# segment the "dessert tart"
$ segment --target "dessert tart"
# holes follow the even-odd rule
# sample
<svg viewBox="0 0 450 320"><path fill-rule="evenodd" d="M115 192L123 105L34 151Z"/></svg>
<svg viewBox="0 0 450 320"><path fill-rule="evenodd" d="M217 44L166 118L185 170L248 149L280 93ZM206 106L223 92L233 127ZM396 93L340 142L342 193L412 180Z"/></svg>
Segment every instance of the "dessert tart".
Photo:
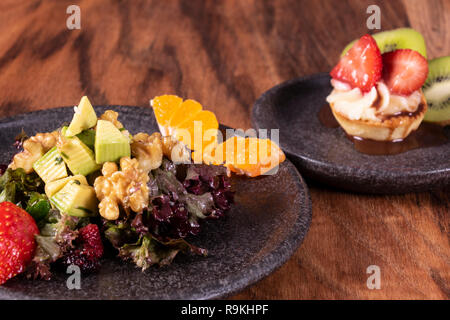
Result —
<svg viewBox="0 0 450 320"><path fill-rule="evenodd" d="M396 141L405 139L408 135L419 127L428 108L426 99L421 89L428 75L428 64L426 59L417 51L410 49L401 49L381 54L376 42L370 35L365 35L356 42L340 60L331 72L333 90L327 98L334 116L345 132L352 137L380 141Z"/></svg>
<svg viewBox="0 0 450 320"><path fill-rule="evenodd" d="M402 97L395 97L395 100L391 103L395 104L392 109L397 111L385 114L379 112L386 100L379 93L372 105L368 108L373 108L373 116L359 119L351 118L345 111L342 111L339 104L344 102L335 101L333 95L330 95L329 102L333 115L339 124L344 130L350 136L379 141L393 141L405 139L408 135L419 127L423 119L428 108L426 100L423 91L419 90L412 100L413 105L409 107L405 107L405 102L406 98ZM416 100L419 100L419 104L415 106Z"/></svg>

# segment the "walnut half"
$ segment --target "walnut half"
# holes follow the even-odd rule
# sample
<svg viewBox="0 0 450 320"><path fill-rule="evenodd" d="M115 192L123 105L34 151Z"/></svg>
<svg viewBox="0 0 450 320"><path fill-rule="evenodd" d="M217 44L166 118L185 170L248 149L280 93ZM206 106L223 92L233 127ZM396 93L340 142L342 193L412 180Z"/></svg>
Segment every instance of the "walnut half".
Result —
<svg viewBox="0 0 450 320"><path fill-rule="evenodd" d="M156 132L151 135L144 133L139 133L134 135L132 144L131 145L131 152L134 157L137 158L140 167L143 171L148 173L149 171L157 168L161 165L163 156L163 146L160 133Z"/></svg>
<svg viewBox="0 0 450 320"><path fill-rule="evenodd" d="M120 171L116 163L110 162L105 162L102 168L102 176L97 177L94 183L94 187L97 197L100 201L99 208L100 215L106 219L111 220L115 220L119 218L120 212L120 205L127 213L130 209L135 212L141 212L148 206L149 200L147 181L149 181L149 177L147 173L140 169L137 159L131 159L128 157L122 157L120 160Z"/></svg>
<svg viewBox="0 0 450 320"><path fill-rule="evenodd" d="M9 167L13 169L23 168L26 173L31 173L33 170L33 164L38 160L49 150L56 145L57 140L59 136L59 131L55 131L50 133L39 133L23 142L23 147L24 151L18 153L14 156L12 161Z"/></svg>
<svg viewBox="0 0 450 320"><path fill-rule="evenodd" d="M176 163L191 163L191 153L184 144L171 136L165 136L163 139L163 154L173 162Z"/></svg>
<svg viewBox="0 0 450 320"><path fill-rule="evenodd" d="M123 125L118 119L119 114L116 112L112 110L106 110L99 118L99 119L109 121L111 122L119 129L123 128Z"/></svg>

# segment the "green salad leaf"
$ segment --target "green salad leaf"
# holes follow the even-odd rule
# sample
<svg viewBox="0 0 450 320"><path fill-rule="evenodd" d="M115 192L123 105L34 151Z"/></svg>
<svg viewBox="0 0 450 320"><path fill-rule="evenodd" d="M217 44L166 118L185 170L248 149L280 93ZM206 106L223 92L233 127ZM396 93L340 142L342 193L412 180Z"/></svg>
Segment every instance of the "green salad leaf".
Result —
<svg viewBox="0 0 450 320"><path fill-rule="evenodd" d="M50 202L45 194L41 194L37 192L32 192L30 195L30 199L28 200L27 205L25 210L33 217L38 224L41 220L42 221L47 218L48 215L51 208Z"/></svg>
<svg viewBox="0 0 450 320"><path fill-rule="evenodd" d="M12 183L8 183L7 185L6 183L1 193L0 194L0 202L3 202L8 201L14 203L15 203L16 196L15 198L16 192L16 184Z"/></svg>
<svg viewBox="0 0 450 320"><path fill-rule="evenodd" d="M5 172L0 178L0 201L9 201L18 205L22 207L26 207L27 203L31 196L35 192L44 193L44 183L40 177L36 173L32 173L28 174L21 168L15 169L8 168Z"/></svg>
<svg viewBox="0 0 450 320"><path fill-rule="evenodd" d="M41 227L47 217L51 208L49 200L44 192L44 182L35 172L28 174L21 168L15 169L8 168L0 178L0 202L9 201L25 209L35 220L39 227Z"/></svg>
<svg viewBox="0 0 450 320"><path fill-rule="evenodd" d="M148 233L143 236L134 244L126 244L119 249L119 256L125 260L132 260L138 267L142 268L143 271L149 267L156 264L160 266L169 265L179 252L191 253L207 256L207 250L205 249L199 248L189 243L183 239L172 239L168 241L162 241Z"/></svg>

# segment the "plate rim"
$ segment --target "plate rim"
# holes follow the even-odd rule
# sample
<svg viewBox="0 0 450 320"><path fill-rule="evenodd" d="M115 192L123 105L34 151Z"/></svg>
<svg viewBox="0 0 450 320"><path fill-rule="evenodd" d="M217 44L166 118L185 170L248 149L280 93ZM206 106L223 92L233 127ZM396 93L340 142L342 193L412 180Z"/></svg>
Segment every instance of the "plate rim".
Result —
<svg viewBox="0 0 450 320"><path fill-rule="evenodd" d="M218 299L223 299L240 292L256 283L274 272L287 262L299 248L308 234L312 219L312 203L309 189L304 179L293 163L287 158L284 165L288 166L287 170L293 178L298 189L303 195L304 202L300 203L297 217L293 226L282 242L263 259L256 263L249 266L237 274L232 274L227 277L228 285L226 290L222 290L218 279L194 293L189 299L197 300ZM74 106L63 106L59 107L35 110L6 117L0 119L0 126L26 118L35 114L43 114L57 112L63 113ZM6 287L0 287L0 299L16 299L45 300L50 299L40 296L32 296L22 291L11 291ZM101 108L116 107L128 109L129 108L137 108L149 110L149 107L126 105L94 105L94 108ZM162 299L173 299L175 300L186 299L189 297L183 297L179 296L170 298L159 298ZM205 295L200 292L205 289L209 294ZM142 297L143 300L156 299L154 298ZM129 263L129 268L134 268L133 264ZM120 301L128 299L119 297ZM299 229L295 227L303 227L303 231ZM24 278L23 281L30 281Z"/></svg>

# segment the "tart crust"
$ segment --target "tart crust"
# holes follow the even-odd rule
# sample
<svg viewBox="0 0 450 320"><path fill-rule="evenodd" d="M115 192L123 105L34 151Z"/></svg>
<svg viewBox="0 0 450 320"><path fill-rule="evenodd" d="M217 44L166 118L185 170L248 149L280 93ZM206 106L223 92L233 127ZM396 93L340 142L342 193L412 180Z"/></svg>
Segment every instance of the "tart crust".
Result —
<svg viewBox="0 0 450 320"><path fill-rule="evenodd" d="M421 91L422 98L417 110L412 113L401 113L397 115L388 116L380 122L372 120L352 120L348 118L334 109L334 105L332 102L330 106L333 114L337 121L347 134L351 136L380 141L390 141L404 139L413 131L417 129L422 121L427 110L427 103L425 97Z"/></svg>

